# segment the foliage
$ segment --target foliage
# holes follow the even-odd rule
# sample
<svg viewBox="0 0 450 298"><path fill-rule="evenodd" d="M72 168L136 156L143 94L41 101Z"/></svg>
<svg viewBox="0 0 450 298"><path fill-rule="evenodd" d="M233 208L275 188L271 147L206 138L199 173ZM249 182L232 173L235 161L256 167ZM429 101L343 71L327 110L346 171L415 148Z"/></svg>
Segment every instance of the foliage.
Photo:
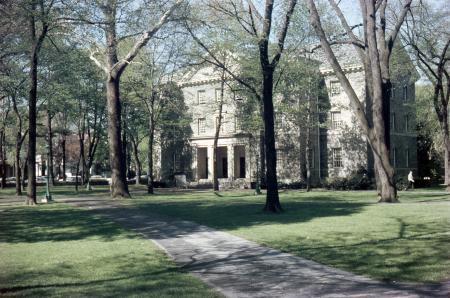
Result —
<svg viewBox="0 0 450 298"><path fill-rule="evenodd" d="M326 180L323 186L327 189L336 190L366 190L374 188L373 182L367 175L367 171L361 169L356 171L345 177L334 177Z"/></svg>
<svg viewBox="0 0 450 298"><path fill-rule="evenodd" d="M418 177L429 177L433 180L438 180L441 176L441 170L444 166L443 155L443 136L432 104L433 92L433 87L429 84L425 84L416 86L416 95L417 127L418 137L417 135L418 159Z"/></svg>
<svg viewBox="0 0 450 298"><path fill-rule="evenodd" d="M162 163L168 166L162 170L161 176L163 180L169 178L170 181L175 173L179 172L190 175L191 153L188 142L192 134L192 130L190 124L192 121L191 115L187 113L188 110L185 104L183 93L175 84L170 84L165 87L162 95L166 100L170 101L166 106L161 115L160 136L160 140L162 156L161 157Z"/></svg>

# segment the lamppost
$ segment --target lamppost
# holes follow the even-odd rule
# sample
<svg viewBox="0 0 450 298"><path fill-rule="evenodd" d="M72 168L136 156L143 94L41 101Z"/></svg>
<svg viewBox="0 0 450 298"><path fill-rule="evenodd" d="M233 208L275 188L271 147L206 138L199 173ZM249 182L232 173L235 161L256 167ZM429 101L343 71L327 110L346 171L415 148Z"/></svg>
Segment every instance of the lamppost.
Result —
<svg viewBox="0 0 450 298"><path fill-rule="evenodd" d="M52 201L52 199L49 186L50 173L49 162L50 155L48 143L47 145L46 143L45 147L47 151L47 157L48 155L47 162L47 167L46 184L46 193L45 197L42 201L42 202L47 203L51 201Z"/></svg>

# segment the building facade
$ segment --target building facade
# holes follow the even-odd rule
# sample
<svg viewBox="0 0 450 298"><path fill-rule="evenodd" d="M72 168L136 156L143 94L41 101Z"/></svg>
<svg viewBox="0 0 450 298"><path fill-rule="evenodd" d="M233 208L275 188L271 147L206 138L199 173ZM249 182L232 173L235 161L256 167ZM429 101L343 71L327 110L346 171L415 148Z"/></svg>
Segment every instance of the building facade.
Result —
<svg viewBox="0 0 450 298"><path fill-rule="evenodd" d="M351 108L351 104L330 66L320 52L308 58L319 62L318 70L321 76L321 85L313 88L322 88L325 95L309 99L312 125L307 128L286 116L280 111L276 112L277 173L280 182L293 183L305 180L305 163L309 167L312 184L318 184L327 179L348 176L357 171L363 169L373 176L373 159L371 151ZM223 102L223 119L219 135L216 165L213 161L214 137L218 123L221 86L220 72L210 66L191 72L180 80L178 85L181 89L192 120L191 125L192 135L189 141L192 152L192 162L188 177L196 184L212 184L213 171L216 166L221 188L250 187L252 181L256 181L261 162L259 146L259 131L243 131L240 126L240 116L237 109L240 100L227 84L225 84ZM412 74L405 74L394 78L390 106L391 116L390 121L391 141L390 148L392 164L400 176L417 169L417 145L414 80ZM355 62L356 54L351 46L339 46L335 52L351 84L368 111L370 111L370 103L367 98L363 66ZM308 164L304 161L308 151Z"/></svg>

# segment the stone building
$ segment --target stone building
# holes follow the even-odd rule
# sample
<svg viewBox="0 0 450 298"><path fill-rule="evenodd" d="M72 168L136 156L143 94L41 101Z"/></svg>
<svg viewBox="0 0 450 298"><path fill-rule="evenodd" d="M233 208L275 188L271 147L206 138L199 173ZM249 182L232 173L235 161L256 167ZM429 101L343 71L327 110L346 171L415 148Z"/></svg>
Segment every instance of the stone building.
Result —
<svg viewBox="0 0 450 298"><path fill-rule="evenodd" d="M356 119L350 107L350 102L325 58L319 52L307 58L316 62L322 79L320 85L313 88L323 88L325 96L310 99L312 118L315 122L308 131L309 140L307 149L303 143L306 136L304 130L286 117L280 112L276 112L277 168L280 182L292 183L304 180L305 149L310 153L309 165L312 183L317 184L325 179L348 176L359 169L363 168L373 175L373 159L371 151L359 127ZM205 67L185 75L178 84L183 93L186 104L192 117L190 145L192 150L192 165L188 176L194 183L211 185L214 165L218 170L218 177L222 187L249 187L251 182L256 181L259 164L259 141L258 132L244 131L240 128L237 109L240 99L228 86L224 91L223 123L218 141L217 164L212 163L214 136L218 119L218 104L221 82L219 72L210 67ZM405 175L408 171L417 169L417 159L414 75L413 71L405 73L395 72L391 103L391 158L398 175ZM360 100L369 108L371 103L367 100L363 69L352 46L339 46L334 48L338 59ZM318 106L324 105L328 107L325 111Z"/></svg>
<svg viewBox="0 0 450 298"><path fill-rule="evenodd" d="M189 73L179 85L183 92L186 104L189 108L192 119L191 127L192 133L190 144L192 151L192 165L190 178L200 184L211 184L213 177L213 153L214 137L219 117L218 111L221 89L221 81L219 72L210 67L206 67L197 71ZM241 130L236 112L236 105L238 100L229 87L224 87L222 122L218 143L217 158L217 173L221 185L232 187L248 186L250 182L255 180L256 175L254 138L252 134Z"/></svg>

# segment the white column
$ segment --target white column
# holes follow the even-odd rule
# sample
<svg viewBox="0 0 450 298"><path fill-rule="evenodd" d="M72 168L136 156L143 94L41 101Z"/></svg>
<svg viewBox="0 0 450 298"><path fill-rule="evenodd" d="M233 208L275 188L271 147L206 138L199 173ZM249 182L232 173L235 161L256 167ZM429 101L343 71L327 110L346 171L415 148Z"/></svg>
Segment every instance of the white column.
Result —
<svg viewBox="0 0 450 298"><path fill-rule="evenodd" d="M213 172L214 168L213 155L214 147L212 146L208 146L207 149L208 167L208 180L213 181Z"/></svg>
<svg viewBox="0 0 450 298"><path fill-rule="evenodd" d="M234 178L234 146L232 145L228 145L227 148L227 168L228 176L229 180L234 180L235 176Z"/></svg>
<svg viewBox="0 0 450 298"><path fill-rule="evenodd" d="M194 181L198 181L199 180L198 175L198 156L197 147L192 147L192 162L191 166L192 172L192 178Z"/></svg>
<svg viewBox="0 0 450 298"><path fill-rule="evenodd" d="M246 179L247 181L251 181L251 157L252 159L250 147L247 143L247 145L245 145L245 167Z"/></svg>

